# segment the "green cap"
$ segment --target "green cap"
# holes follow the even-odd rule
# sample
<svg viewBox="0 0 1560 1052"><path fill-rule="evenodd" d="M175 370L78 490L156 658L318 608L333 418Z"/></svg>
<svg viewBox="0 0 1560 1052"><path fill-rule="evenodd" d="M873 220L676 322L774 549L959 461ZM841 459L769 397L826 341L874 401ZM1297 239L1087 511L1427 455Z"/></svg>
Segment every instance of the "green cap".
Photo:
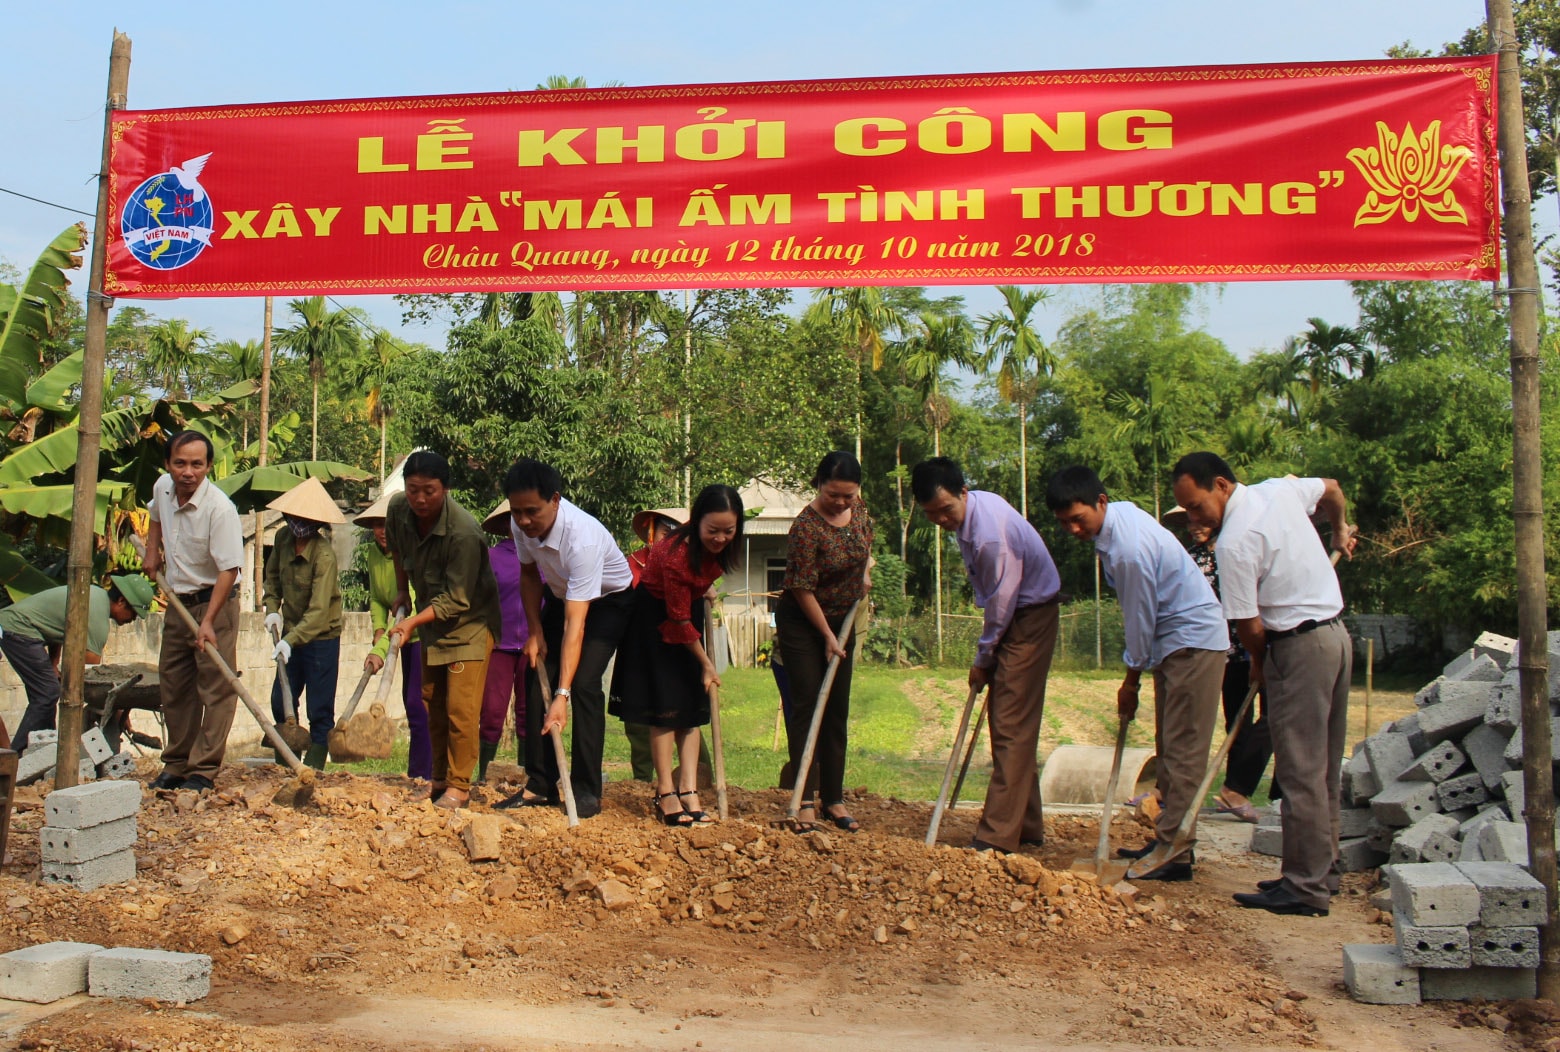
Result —
<svg viewBox="0 0 1560 1052"><path fill-rule="evenodd" d="M124 598L139 616L147 616L150 612L155 596L155 588L143 574L126 574L124 575L111 575L110 579Z"/></svg>

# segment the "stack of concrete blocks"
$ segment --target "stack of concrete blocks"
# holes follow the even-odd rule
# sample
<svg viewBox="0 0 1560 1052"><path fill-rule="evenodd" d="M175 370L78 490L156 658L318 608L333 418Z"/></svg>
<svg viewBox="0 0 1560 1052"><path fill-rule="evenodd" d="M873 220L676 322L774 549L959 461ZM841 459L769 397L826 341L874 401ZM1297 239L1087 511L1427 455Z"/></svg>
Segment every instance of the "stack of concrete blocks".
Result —
<svg viewBox="0 0 1560 1052"><path fill-rule="evenodd" d="M1428 1000L1515 999L1536 997L1536 970L1539 963L1538 925L1546 919L1546 900L1543 885L1516 864L1484 862L1434 862L1386 866L1384 871L1391 888L1396 945L1349 945L1343 951L1345 982L1354 999L1368 1003L1401 1004Z"/></svg>
<svg viewBox="0 0 1560 1052"><path fill-rule="evenodd" d="M174 953L155 949L122 948L106 949L100 945L68 942L55 942L22 948L0 956L0 998L46 1004L81 992L96 996L187 1003L206 997L210 992L211 958L203 954Z"/></svg>
<svg viewBox="0 0 1560 1052"><path fill-rule="evenodd" d="M141 786L135 781L106 780L54 791L45 800L46 823L39 831L43 883L65 885L86 891L105 885L132 881L137 873L134 847L137 837L137 817L141 802Z"/></svg>
<svg viewBox="0 0 1560 1052"><path fill-rule="evenodd" d="M78 781L85 782L98 778L128 778L133 776L135 771L134 755L128 752L114 753L101 729L93 726L82 735L78 765ZM52 780L55 772L58 746L57 732L53 730L42 730L29 733L27 750L21 754L18 764L17 784L24 785L34 782Z"/></svg>
<svg viewBox="0 0 1560 1052"><path fill-rule="evenodd" d="M1415 696L1417 712L1398 720L1358 744L1343 769L1340 856L1345 872L1384 864L1492 861L1528 865L1522 798L1520 708L1515 640L1486 633ZM1265 818L1253 833L1252 851L1278 856L1283 850L1277 815ZM1560 631L1548 636L1552 665L1560 668ZM1551 712L1560 712L1560 676L1551 676ZM1560 763L1560 719L1554 723L1556 759Z"/></svg>

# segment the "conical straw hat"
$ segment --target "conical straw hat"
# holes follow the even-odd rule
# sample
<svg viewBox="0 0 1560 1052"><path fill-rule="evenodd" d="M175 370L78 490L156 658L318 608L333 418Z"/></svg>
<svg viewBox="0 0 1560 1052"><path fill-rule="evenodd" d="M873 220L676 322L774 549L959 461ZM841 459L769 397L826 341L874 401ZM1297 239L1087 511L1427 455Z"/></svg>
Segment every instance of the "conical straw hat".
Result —
<svg viewBox="0 0 1560 1052"><path fill-rule="evenodd" d="M366 528L371 528L387 519L388 509L392 493L386 492L366 509L354 517L353 522L359 526Z"/></svg>
<svg viewBox="0 0 1560 1052"><path fill-rule="evenodd" d="M346 521L320 481L312 476L268 504L269 509L298 518L326 524L340 524Z"/></svg>
<svg viewBox="0 0 1560 1052"><path fill-rule="evenodd" d="M482 525L487 532L502 536L511 536L510 524L512 520L511 513L511 506L506 498L498 504L482 522Z"/></svg>

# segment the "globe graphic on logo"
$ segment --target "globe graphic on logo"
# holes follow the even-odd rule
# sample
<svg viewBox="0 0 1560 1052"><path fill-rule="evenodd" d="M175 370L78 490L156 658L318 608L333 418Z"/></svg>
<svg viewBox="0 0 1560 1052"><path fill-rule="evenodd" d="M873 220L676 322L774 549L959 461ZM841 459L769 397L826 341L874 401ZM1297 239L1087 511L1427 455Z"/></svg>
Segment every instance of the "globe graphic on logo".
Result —
<svg viewBox="0 0 1560 1052"><path fill-rule="evenodd" d="M190 264L208 245L214 219L210 197L187 190L173 173L162 173L146 180L131 193L122 213L121 232L128 249L138 261L148 267L161 270L171 270Z"/></svg>

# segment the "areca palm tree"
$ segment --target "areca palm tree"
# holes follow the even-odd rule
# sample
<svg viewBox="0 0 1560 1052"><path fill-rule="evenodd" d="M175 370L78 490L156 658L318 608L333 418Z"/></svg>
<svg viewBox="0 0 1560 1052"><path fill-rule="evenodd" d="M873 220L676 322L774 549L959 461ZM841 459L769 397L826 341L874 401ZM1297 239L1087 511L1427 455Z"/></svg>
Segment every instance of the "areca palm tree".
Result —
<svg viewBox="0 0 1560 1052"><path fill-rule="evenodd" d="M1309 329L1286 343L1286 350L1291 350L1302 364L1309 379L1312 395L1316 395L1324 383L1335 384L1344 379L1346 371L1360 367L1366 337L1359 330L1344 326L1334 326L1317 317L1308 318Z"/></svg>
<svg viewBox="0 0 1560 1052"><path fill-rule="evenodd" d="M1031 319L1036 307L1050 297L1049 290L1005 285L996 287L1004 300L1004 310L984 315L979 319L981 338L987 348L981 364L988 371L996 367L998 395L1015 406L1018 412L1020 435L1020 511L1027 519L1027 409L1038 392L1040 377L1054 373L1056 359L1035 328Z"/></svg>
<svg viewBox="0 0 1560 1052"><path fill-rule="evenodd" d="M260 380L262 373L262 348L260 342L253 340L242 342L235 340L225 340L212 347L207 365L214 379L221 389L246 380ZM247 412L243 414L242 433L242 447L247 448L249 435L249 419Z"/></svg>
<svg viewBox="0 0 1560 1052"><path fill-rule="evenodd" d="M902 333L906 327L906 318L884 295L882 289L875 287L824 287L813 290L813 302L806 312L806 319L817 324L836 327L847 337L856 366L859 390L863 366L869 362L874 371L882 366L886 336ZM858 389L858 405L856 413L856 457L861 459L862 419Z"/></svg>
<svg viewBox="0 0 1560 1052"><path fill-rule="evenodd" d="M295 325L277 331L275 335L279 344L307 363L312 387L311 428L311 460L318 460L318 394L327 359L349 356L360 347L358 326L361 322L357 312L350 310L333 311L327 308L325 296L316 296L289 302L288 309L297 320Z"/></svg>
<svg viewBox="0 0 1560 1052"><path fill-rule="evenodd" d="M187 397L189 376L201 363L204 345L209 342L210 334L207 330L194 328L184 319L172 318L158 323L147 331L146 367L168 397L177 400Z"/></svg>

